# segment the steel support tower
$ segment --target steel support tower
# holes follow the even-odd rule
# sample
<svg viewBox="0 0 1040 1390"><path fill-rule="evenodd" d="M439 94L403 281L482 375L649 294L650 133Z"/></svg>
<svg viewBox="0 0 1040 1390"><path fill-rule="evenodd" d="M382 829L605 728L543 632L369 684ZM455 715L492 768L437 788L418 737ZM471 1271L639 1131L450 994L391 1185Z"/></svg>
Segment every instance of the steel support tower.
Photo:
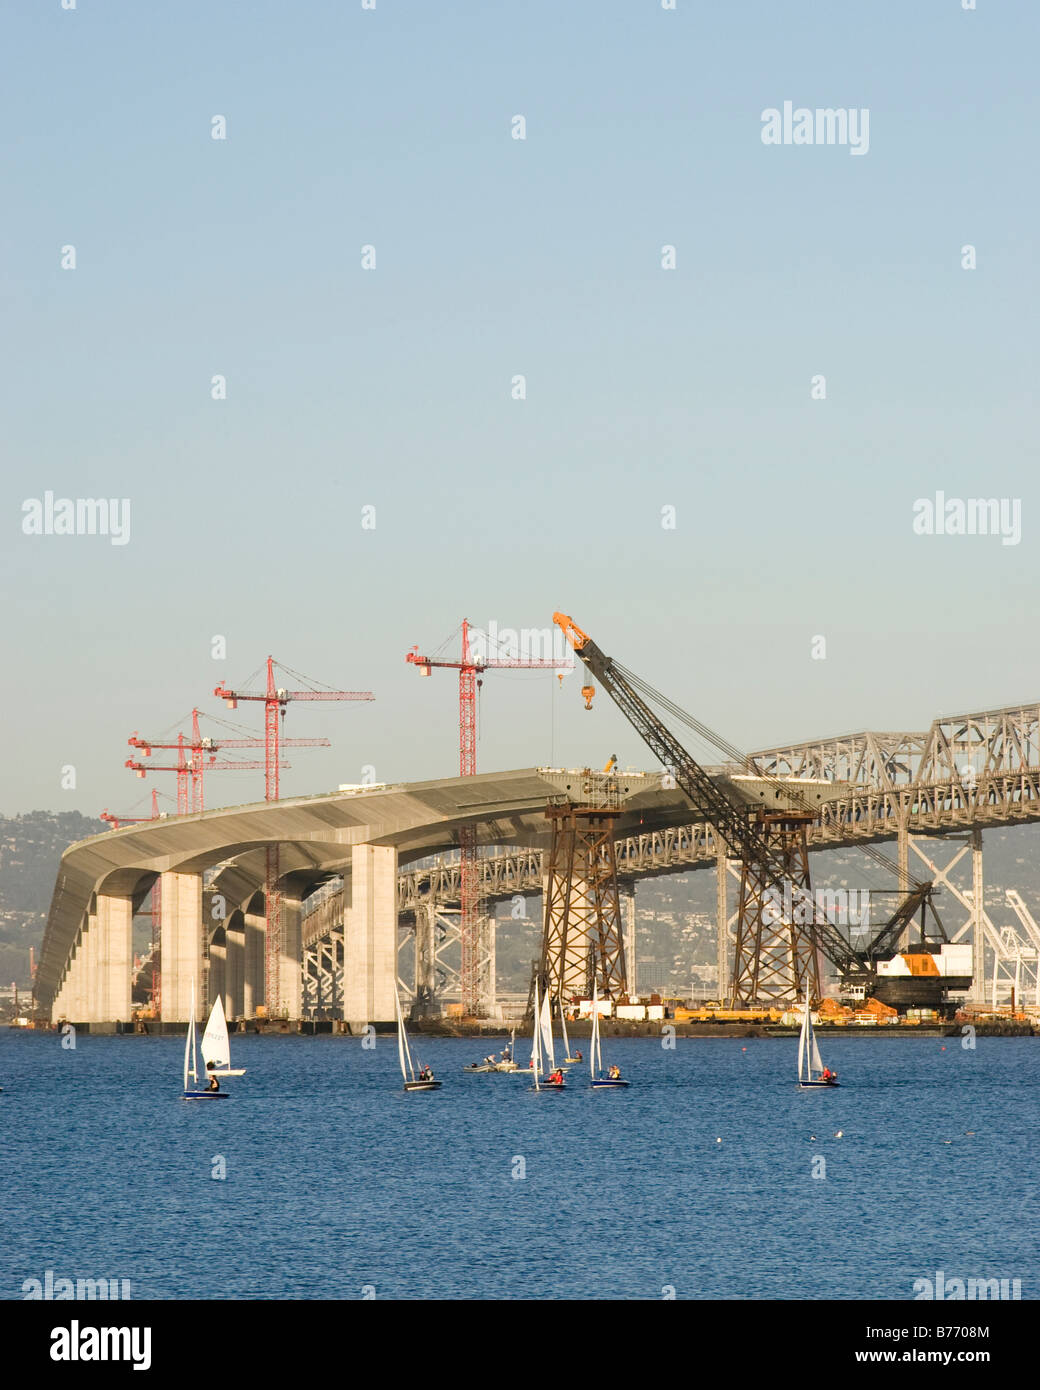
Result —
<svg viewBox="0 0 1040 1390"><path fill-rule="evenodd" d="M619 898L613 829L620 810L567 803L545 810L553 831L548 866L540 974L549 995L564 1000L590 997L595 983L601 998L616 999L627 991L623 922Z"/></svg>
<svg viewBox="0 0 1040 1390"><path fill-rule="evenodd" d="M813 1000L820 997L819 951L812 904L807 842L807 832L815 817L809 813L766 813L759 811L754 816L759 836L775 862L783 864L785 885L790 884L791 903L777 902L775 875L770 877L767 865L753 856L742 857L731 1002L733 1008L767 1004L786 1007L803 995L807 982Z"/></svg>

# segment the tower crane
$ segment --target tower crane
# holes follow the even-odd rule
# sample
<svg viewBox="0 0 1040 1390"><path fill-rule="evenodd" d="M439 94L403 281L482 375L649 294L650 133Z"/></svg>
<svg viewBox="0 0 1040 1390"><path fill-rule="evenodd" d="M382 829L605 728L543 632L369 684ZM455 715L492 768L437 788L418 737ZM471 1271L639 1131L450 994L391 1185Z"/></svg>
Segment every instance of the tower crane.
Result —
<svg viewBox="0 0 1040 1390"><path fill-rule="evenodd" d="M141 738L135 733L127 740L130 746L141 750L149 757L152 749L181 749L192 754L190 762L186 762L183 775L186 783L190 780L190 813L200 813L205 809L203 781L205 770L225 770L266 768L266 764L231 762L217 764L213 755L222 748L256 748L265 746L265 740L258 738L231 738L202 736L200 728L198 707L191 710L192 732L190 740L179 733L177 744ZM331 746L327 738L312 739L281 739L282 747ZM182 799L180 781L178 787L179 813L188 813L188 792L186 786ZM184 812L180 808L181 798L185 803Z"/></svg>
<svg viewBox="0 0 1040 1390"><path fill-rule="evenodd" d="M762 907L771 888L783 895L793 882L791 860L764 831L757 808L735 803L689 753L648 705L649 699L746 766L748 759L608 655L568 615L558 612L552 617L588 670L617 705L644 742L667 769L699 815L709 822L742 864L742 896ZM945 934L932 903L933 882L917 882L912 887L899 880L906 896L864 949L854 949L834 924L813 907L805 944L800 951L792 938L797 991L803 989L808 976L819 994L817 946L850 983L873 982L875 958L895 943L920 910L923 936L925 910L929 909L943 939ZM733 1004L753 1002L758 981L758 959L742 961L741 954L755 947L738 933ZM899 874L899 866L871 846L863 846L872 859ZM762 777L789 798L796 789L776 779ZM750 981L750 998L737 999L737 988L744 977ZM590 685L581 691L589 709L595 690ZM815 814L803 801L805 819Z"/></svg>
<svg viewBox="0 0 1040 1390"><path fill-rule="evenodd" d="M99 818L110 825L114 829L118 830L121 826L136 823L144 823L159 818L160 814L158 806L158 790L153 788L151 794L152 812L150 816L145 817L141 816L115 815L109 813L107 808L102 811Z"/></svg>
<svg viewBox="0 0 1040 1390"><path fill-rule="evenodd" d="M214 690L214 695L224 700L228 708L235 710L240 700L263 702L265 726L265 801L276 801L279 797L279 776L280 722L290 701L370 701L375 698L372 692L343 691L309 688L293 690L275 686L274 666L299 680L307 679L268 656L266 664L266 687L264 691L230 690L223 681ZM266 932L265 937L265 1004L269 1015L279 1013L281 1006L280 972L281 946L281 894L278 887L279 860L277 843L266 846L265 881Z"/></svg>
<svg viewBox="0 0 1040 1390"><path fill-rule="evenodd" d="M555 659L493 658L474 658L469 639L471 624L464 618L461 627L461 655L459 660L434 659L420 654L417 644L406 655L406 661L417 666L420 676L430 677L433 668L457 669L459 673L459 767L461 776L475 775L477 726L476 697L481 682L477 678L487 669L553 669L570 664ZM481 1008L478 961L479 895L476 850L476 827L471 824L459 826L460 872L460 919L462 1005L464 1014L477 1014Z"/></svg>

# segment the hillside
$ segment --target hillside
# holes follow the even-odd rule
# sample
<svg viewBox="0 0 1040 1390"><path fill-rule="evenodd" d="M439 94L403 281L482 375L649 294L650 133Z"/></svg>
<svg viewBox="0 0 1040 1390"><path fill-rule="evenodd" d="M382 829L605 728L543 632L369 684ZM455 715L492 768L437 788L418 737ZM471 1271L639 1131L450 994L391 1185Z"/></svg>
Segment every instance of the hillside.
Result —
<svg viewBox="0 0 1040 1390"><path fill-rule="evenodd" d="M39 949L62 852L72 843L99 833L105 828L102 822L75 812L55 812L36 811L10 818L0 817L0 983L6 986L13 982L22 990L31 986L29 948Z"/></svg>

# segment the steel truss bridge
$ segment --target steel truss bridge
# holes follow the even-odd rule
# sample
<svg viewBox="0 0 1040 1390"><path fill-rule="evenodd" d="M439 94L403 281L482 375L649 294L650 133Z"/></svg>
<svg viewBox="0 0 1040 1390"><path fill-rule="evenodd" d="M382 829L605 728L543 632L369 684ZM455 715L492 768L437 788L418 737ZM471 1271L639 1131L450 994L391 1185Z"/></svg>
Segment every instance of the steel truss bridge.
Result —
<svg viewBox="0 0 1040 1390"><path fill-rule="evenodd" d="M996 927L984 907L982 831L1040 821L1040 703L939 718L924 732L863 732L764 749L750 755L745 766L720 769L734 776L816 780L835 784L808 836L811 851L896 839L901 876L930 877L944 890L942 913L952 940L972 940L976 996L981 998L987 958L991 966L993 1003L1005 1001L1014 986L1017 999L1040 1003L1040 931L1016 892L1007 893L1018 923ZM458 996L460 868L457 856L444 856L400 871L397 883L402 983L434 977L440 998ZM732 914L726 885L739 871L708 824L692 823L620 837L615 850L631 936L634 940L634 881L706 867L721 868L717 898L719 991L724 996L732 963ZM342 997L344 900L341 880L326 885L303 904L303 998L305 1013L333 1011ZM478 861L482 900L489 906L519 897L542 895L545 870L542 850L530 847L483 851ZM485 961L494 962L494 918L485 915L481 939ZM414 968L402 958L414 952Z"/></svg>

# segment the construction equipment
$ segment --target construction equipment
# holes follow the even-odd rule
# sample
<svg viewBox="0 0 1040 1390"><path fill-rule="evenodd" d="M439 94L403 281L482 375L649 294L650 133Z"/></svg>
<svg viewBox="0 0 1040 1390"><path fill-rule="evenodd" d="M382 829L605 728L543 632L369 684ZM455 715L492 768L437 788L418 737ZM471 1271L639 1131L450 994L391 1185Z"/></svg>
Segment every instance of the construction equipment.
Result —
<svg viewBox="0 0 1040 1390"><path fill-rule="evenodd" d="M474 658L469 641L471 626L466 618L461 625L461 656L459 660L433 658L419 654L417 644L406 655L406 661L417 666L421 676L429 677L434 667L456 669L459 673L459 767L461 776L475 775L477 726L476 696L482 683L477 677L488 669L555 669L569 664L555 659L495 658ZM478 936L481 918L476 853L476 827L472 824L460 826L458 832L460 856L460 933L461 959L460 974L464 1015L481 1016L486 1006L485 996L494 988L482 976Z"/></svg>
<svg viewBox="0 0 1040 1390"><path fill-rule="evenodd" d="M118 829L122 826L137 823L144 823L159 818L160 814L158 806L158 790L153 788L151 793L152 811L151 816L112 815L107 809L102 811L99 818L110 825L114 829Z"/></svg>
<svg viewBox="0 0 1040 1390"><path fill-rule="evenodd" d="M813 906L803 920L782 921L768 906L780 894L781 900L790 902L795 890L803 896L808 883L804 830L815 814L788 783L765 777L742 754L634 674L605 655L595 642L567 615L557 612L553 618L593 677L599 682L692 804L694 811L712 825L733 856L741 860L741 911L739 915L731 1007L780 1002L799 996L808 980L815 998L819 997L819 950L833 962L845 980L853 980L872 993L875 957L904 931L920 909L924 936L924 909L930 908L944 941L946 937L931 901L932 882L915 884L897 909L865 948L855 950L830 920ZM646 702L650 699L749 770L777 788L793 809L764 813L760 808L737 802L697 763ZM899 873L898 865L868 845L872 859ZM593 692L588 686L582 691L588 708Z"/></svg>
<svg viewBox="0 0 1040 1390"><path fill-rule="evenodd" d="M263 767L267 764L236 762L217 763L215 757L217 751L228 748L242 749L264 747L266 740L254 737L203 736L200 729L198 707L191 711L192 733L190 739L180 733L176 743L140 738L136 732L128 739L129 745L143 751L149 757L153 749L178 749L181 755L190 751L192 758L176 769L184 777L185 789L182 797L180 780L178 784L178 813L201 813L204 809L204 773L208 770L247 770ZM328 738L313 739L280 739L280 747L330 746ZM215 721L235 733L243 732L221 721ZM186 808L181 812L180 803L183 798ZM187 787L190 782L190 809ZM290 766L282 762L281 767Z"/></svg>
<svg viewBox="0 0 1040 1390"><path fill-rule="evenodd" d="M290 690L275 685L274 666L299 680L308 681L305 677L269 657L266 663L266 687L265 691L229 690L222 681L214 690L214 695L223 698L229 709L236 709L239 700L263 702L265 718L265 800L274 801L279 799L280 738L279 719L283 719L289 701L370 701L375 698L372 692L333 690L325 687ZM281 1012L280 987L281 931L281 893L278 886L279 874L278 849L277 844L266 846L265 877L265 1007L268 1016L279 1016Z"/></svg>

